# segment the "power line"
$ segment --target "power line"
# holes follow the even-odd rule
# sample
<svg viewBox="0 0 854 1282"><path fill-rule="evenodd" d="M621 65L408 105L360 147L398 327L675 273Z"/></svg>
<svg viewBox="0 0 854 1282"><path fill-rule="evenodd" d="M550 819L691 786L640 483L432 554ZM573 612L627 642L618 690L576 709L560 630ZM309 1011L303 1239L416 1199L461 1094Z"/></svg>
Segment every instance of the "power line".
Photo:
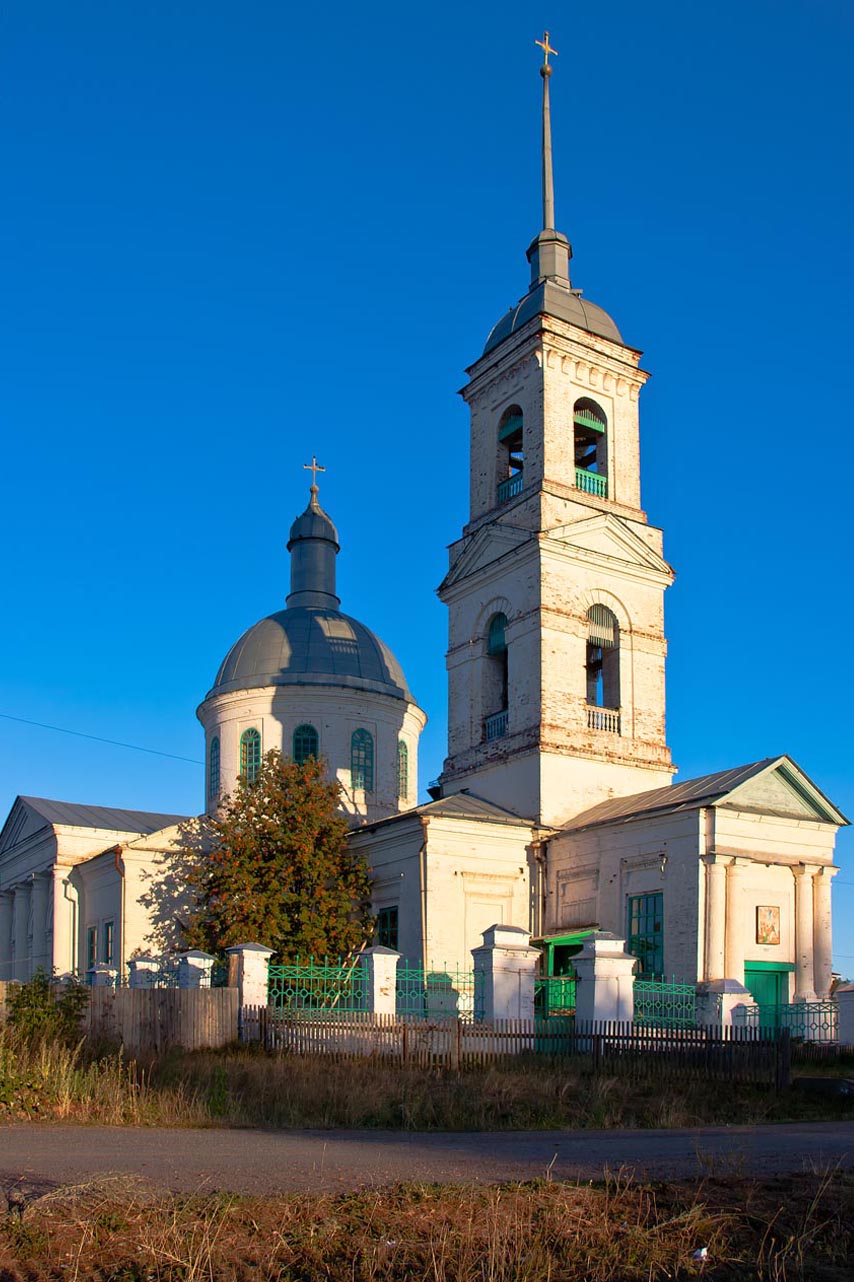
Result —
<svg viewBox="0 0 854 1282"><path fill-rule="evenodd" d="M34 721L0 712L0 718L11 720L19 723L83 738L89 740L114 746L202 766L204 762L178 755L158 750L114 740L44 723Z"/></svg>

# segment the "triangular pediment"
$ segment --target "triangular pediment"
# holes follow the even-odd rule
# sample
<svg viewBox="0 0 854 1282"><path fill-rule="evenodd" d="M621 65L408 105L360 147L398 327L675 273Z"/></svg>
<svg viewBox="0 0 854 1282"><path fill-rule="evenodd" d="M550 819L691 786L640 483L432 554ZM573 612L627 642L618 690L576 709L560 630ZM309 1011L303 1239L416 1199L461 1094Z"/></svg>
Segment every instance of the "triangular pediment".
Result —
<svg viewBox="0 0 854 1282"><path fill-rule="evenodd" d="M493 523L478 531L465 545L438 589L440 594L445 589L481 570L486 569L533 538L532 532L509 527L499 523Z"/></svg>
<svg viewBox="0 0 854 1282"><path fill-rule="evenodd" d="M673 572L668 563L623 521L608 512L560 527L548 533L547 539L565 550L576 553L584 560L606 558L610 563L619 562L623 567L655 573L672 580Z"/></svg>
<svg viewBox="0 0 854 1282"><path fill-rule="evenodd" d="M19 796L14 803L0 833L0 855L19 845L30 837L50 826L44 816L34 807Z"/></svg>
<svg viewBox="0 0 854 1282"><path fill-rule="evenodd" d="M844 825L848 822L795 763L791 758L784 756L774 760L763 770L735 788L717 802L718 806L789 818Z"/></svg>

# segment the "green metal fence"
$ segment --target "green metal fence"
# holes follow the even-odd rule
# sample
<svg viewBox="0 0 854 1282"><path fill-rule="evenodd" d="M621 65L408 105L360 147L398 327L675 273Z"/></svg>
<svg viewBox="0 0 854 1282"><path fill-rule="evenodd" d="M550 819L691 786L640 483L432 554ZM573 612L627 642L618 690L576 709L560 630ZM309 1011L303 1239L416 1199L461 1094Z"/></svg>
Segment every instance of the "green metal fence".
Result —
<svg viewBox="0 0 854 1282"><path fill-rule="evenodd" d="M807 1042L834 1042L838 1040L838 1005L832 1001L817 1001L776 1005L756 1004L746 1006L744 1012L745 1025L768 1031L783 1029L788 1029L792 1037L801 1039Z"/></svg>
<svg viewBox="0 0 854 1282"><path fill-rule="evenodd" d="M401 958L397 971L397 1015L436 1020L457 1018L467 1021L482 1020L484 1015L482 984L474 971L443 967L431 967L426 971L419 965L412 965Z"/></svg>
<svg viewBox="0 0 854 1282"><path fill-rule="evenodd" d="M637 979L634 983L634 1022L650 1027L665 1028L691 1028L696 1026L696 985L673 980Z"/></svg>
<svg viewBox="0 0 854 1282"><path fill-rule="evenodd" d="M292 964L269 965L268 1004L281 1009L322 1012L348 1012L365 1010L368 993L365 972L359 958L335 962L325 958L321 961L297 958Z"/></svg>
<svg viewBox="0 0 854 1282"><path fill-rule="evenodd" d="M535 1011L537 1019L574 1016L576 1001L576 977L574 973L561 976L539 976L535 982Z"/></svg>

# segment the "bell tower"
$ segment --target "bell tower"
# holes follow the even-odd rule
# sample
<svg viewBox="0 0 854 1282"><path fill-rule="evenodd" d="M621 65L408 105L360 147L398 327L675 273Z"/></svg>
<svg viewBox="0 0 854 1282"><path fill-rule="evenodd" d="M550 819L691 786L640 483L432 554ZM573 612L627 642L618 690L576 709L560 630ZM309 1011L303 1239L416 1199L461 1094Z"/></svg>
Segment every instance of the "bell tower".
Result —
<svg viewBox="0 0 854 1282"><path fill-rule="evenodd" d="M449 609L449 749L440 783L446 795L466 788L547 826L558 826L599 800L668 785L674 772L665 738L665 653L663 595L674 574L662 555L662 532L649 524L641 507L638 398L648 375L639 368L640 352L626 345L613 320L570 283L570 241L555 229L550 114L551 48L547 32L543 42L542 83L543 228L526 251L531 269L530 291L495 325L462 393L470 409L470 515L461 537L450 547L450 567L438 593Z"/></svg>

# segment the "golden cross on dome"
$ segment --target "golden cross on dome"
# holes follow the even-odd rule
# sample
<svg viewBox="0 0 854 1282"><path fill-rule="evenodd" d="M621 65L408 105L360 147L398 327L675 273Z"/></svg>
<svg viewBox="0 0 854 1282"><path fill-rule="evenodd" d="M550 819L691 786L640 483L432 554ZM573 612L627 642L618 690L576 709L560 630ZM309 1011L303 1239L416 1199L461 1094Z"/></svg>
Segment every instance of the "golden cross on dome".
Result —
<svg viewBox="0 0 854 1282"><path fill-rule="evenodd" d="M317 479L317 472L326 472L326 468L318 464L315 456L313 456L311 464L303 465L304 469L312 471L312 484L311 489L314 493L318 492Z"/></svg>
<svg viewBox="0 0 854 1282"><path fill-rule="evenodd" d="M558 57L558 51L549 45L549 32L545 30L543 41L536 40L535 44L543 49L544 53L544 66L549 66L549 54L553 54Z"/></svg>

